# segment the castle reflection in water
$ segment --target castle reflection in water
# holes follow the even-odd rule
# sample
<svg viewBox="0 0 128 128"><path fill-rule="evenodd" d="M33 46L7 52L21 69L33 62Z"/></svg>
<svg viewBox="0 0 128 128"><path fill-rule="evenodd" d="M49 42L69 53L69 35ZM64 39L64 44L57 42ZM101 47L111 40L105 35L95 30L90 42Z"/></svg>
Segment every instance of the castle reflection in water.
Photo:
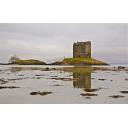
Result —
<svg viewBox="0 0 128 128"><path fill-rule="evenodd" d="M73 84L74 88L90 89L91 89L91 76L92 68L90 67L84 67L82 68L74 68L72 69L73 75L73 80L74 78Z"/></svg>

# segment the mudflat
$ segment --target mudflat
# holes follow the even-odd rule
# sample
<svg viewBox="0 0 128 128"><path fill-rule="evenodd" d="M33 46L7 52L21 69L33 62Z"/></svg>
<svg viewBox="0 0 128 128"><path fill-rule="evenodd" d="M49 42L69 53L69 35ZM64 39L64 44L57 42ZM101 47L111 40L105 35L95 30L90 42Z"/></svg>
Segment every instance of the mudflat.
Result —
<svg viewBox="0 0 128 128"><path fill-rule="evenodd" d="M53 104L61 104L59 103L66 104L97 104L112 103L112 104L116 103L127 104L128 102L128 66L123 67L119 66L87 66L83 67L79 66L80 67L68 66L57 66L51 65L53 66L44 65L38 66L40 65L28 65L30 66L24 65L1 65L0 68L0 103L9 104L46 104L44 103Z"/></svg>

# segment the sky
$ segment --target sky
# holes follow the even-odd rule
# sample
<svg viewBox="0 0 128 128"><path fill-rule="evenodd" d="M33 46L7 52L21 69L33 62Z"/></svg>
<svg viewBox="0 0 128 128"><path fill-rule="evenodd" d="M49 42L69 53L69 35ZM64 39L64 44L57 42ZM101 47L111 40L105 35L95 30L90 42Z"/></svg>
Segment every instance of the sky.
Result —
<svg viewBox="0 0 128 128"><path fill-rule="evenodd" d="M128 63L128 24L110 23L102 24L104 23L89 23L91 24L85 23L0 23L0 62L8 62L9 58L15 54L20 58L23 59L38 59L46 62L50 62L54 61L59 60L65 57L72 57L72 46L74 42L79 41L91 41L92 43L92 57L109 63L112 64L124 64Z"/></svg>

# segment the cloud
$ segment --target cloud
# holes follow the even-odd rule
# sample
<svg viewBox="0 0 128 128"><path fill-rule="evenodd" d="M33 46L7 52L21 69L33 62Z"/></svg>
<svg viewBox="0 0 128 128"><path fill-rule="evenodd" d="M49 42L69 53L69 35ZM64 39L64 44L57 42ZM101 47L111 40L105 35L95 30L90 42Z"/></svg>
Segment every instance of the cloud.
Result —
<svg viewBox="0 0 128 128"><path fill-rule="evenodd" d="M13 24L1 23L0 26L0 62L7 62L10 56L16 53L19 57L24 58L32 58L44 60L48 60L56 58L61 58L65 56L67 57L71 57L72 55L72 45L74 41L82 41L91 40L92 42L92 49L93 57L100 59L102 59L110 63L127 63L127 60L122 58L127 58L128 56L128 24L88 24L84 23L60 24L53 24L49 23L45 24L44 23L40 24L31 24L33 23L27 24L23 24L25 23L19 24Z"/></svg>

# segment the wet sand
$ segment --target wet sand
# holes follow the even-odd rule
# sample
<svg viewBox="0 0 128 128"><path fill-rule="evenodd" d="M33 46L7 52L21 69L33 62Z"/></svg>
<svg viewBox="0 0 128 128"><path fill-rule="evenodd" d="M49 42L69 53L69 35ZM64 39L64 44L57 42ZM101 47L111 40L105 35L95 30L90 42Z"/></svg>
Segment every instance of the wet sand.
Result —
<svg viewBox="0 0 128 128"><path fill-rule="evenodd" d="M108 103L115 104L115 103L126 104L128 103L128 66L123 67L115 66L108 66L84 67L62 66L25 66L19 65L21 66L13 65L1 65L0 68L0 103L9 104L31 104L35 103L39 104L42 103L54 104L59 103L66 104L64 103L73 104L104 104Z"/></svg>

